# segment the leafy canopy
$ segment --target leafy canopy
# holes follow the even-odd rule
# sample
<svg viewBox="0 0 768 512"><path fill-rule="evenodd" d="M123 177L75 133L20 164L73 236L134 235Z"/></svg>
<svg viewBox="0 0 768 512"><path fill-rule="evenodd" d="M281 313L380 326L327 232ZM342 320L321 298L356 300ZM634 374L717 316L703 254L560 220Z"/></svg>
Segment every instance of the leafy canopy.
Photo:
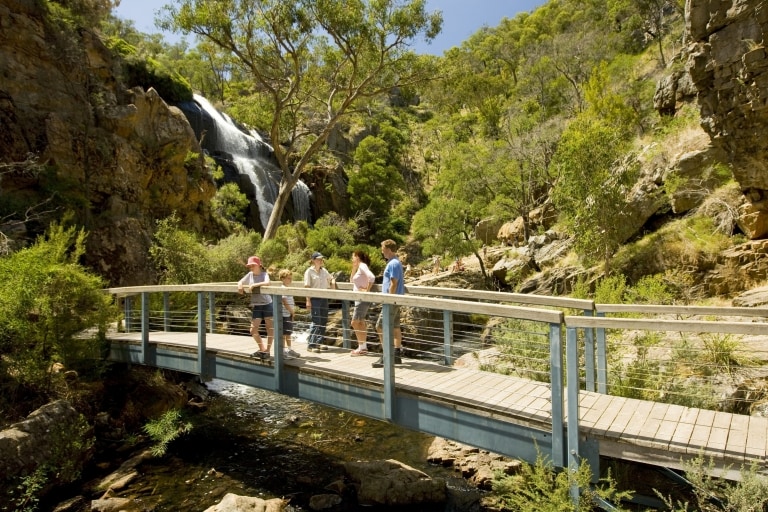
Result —
<svg viewBox="0 0 768 512"><path fill-rule="evenodd" d="M321 152L330 133L343 117L397 87L406 87L425 81L434 75L426 60L419 58L407 48L417 38L433 39L441 30L442 18L440 12L426 13L426 0L299 0L291 3L278 0L176 0L173 4L165 6L158 24L161 28L195 34L235 57L236 64L251 81L253 97L261 106L253 111L268 115L269 137L275 142L274 153L282 172L278 196L264 234L265 240L275 237L282 214L301 175Z"/></svg>

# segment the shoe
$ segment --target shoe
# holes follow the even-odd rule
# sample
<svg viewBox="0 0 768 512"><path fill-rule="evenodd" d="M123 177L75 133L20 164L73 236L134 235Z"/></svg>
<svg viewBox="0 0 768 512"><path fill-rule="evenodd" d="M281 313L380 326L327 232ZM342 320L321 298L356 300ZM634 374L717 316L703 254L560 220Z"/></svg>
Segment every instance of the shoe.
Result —
<svg viewBox="0 0 768 512"><path fill-rule="evenodd" d="M326 345L321 344L317 345L318 351L326 351L330 348Z"/></svg>
<svg viewBox="0 0 768 512"><path fill-rule="evenodd" d="M288 360L289 359L294 359L294 358L293 354L292 356L289 350L285 350L283 354L284 354L284 359Z"/></svg>
<svg viewBox="0 0 768 512"><path fill-rule="evenodd" d="M292 349L288 349L287 352L290 356L296 358L300 358L301 356L301 354L296 351L295 351Z"/></svg>
<svg viewBox="0 0 768 512"><path fill-rule="evenodd" d="M258 351L251 354L251 357L256 358L263 362L268 361L269 359L269 352L264 352Z"/></svg>
<svg viewBox="0 0 768 512"><path fill-rule="evenodd" d="M319 345L313 344L311 345L309 345L307 350L310 352L318 353L322 350L319 347Z"/></svg>
<svg viewBox="0 0 768 512"><path fill-rule="evenodd" d="M350 354L352 356L364 356L368 354L368 353L367 349L364 349L358 348L356 349L351 351Z"/></svg>
<svg viewBox="0 0 768 512"><path fill-rule="evenodd" d="M395 350L394 360L394 364L402 364L401 350ZM375 368L382 368L384 364L384 360L383 356L378 359L378 360L373 363L372 362L372 367Z"/></svg>

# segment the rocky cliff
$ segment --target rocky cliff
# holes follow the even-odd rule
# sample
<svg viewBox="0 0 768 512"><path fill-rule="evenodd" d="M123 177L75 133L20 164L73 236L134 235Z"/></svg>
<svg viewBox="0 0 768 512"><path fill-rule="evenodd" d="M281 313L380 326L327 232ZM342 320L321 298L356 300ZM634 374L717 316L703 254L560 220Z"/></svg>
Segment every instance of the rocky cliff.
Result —
<svg viewBox="0 0 768 512"><path fill-rule="evenodd" d="M688 43L687 71L698 95L702 125L709 135L714 147L722 150L745 197L740 213L740 228L751 238L764 238L768 233L768 139L764 136L768 125L768 55L765 48L766 34L768 30L768 4L761 0L688 0L686 4L686 36Z"/></svg>
<svg viewBox="0 0 768 512"><path fill-rule="evenodd" d="M121 83L121 62L111 54L94 32L72 29L62 22L51 21L44 10L46 4L32 0L6 0L0 4L0 196L0 233L12 231L16 239L33 239L49 221L71 210L88 232L86 263L117 285L145 284L153 279L147 257L155 220L176 212L187 229L204 232L211 224L209 204L216 189L199 156L202 152L187 119L178 109L168 106L154 90L128 89Z"/></svg>

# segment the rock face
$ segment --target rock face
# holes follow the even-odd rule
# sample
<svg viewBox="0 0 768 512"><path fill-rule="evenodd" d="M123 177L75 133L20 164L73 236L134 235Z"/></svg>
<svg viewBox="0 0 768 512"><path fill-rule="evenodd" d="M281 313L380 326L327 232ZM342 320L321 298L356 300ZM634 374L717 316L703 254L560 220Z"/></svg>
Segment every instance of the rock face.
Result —
<svg viewBox="0 0 768 512"><path fill-rule="evenodd" d="M688 0L686 7L686 36L689 41L687 70L697 91L703 126L710 136L714 146L723 151L732 167L734 176L751 206L747 208L752 218L751 225L764 227L747 234L752 238L760 238L768 234L768 222L760 220L768 216L768 142L765 136L768 125L768 57L764 44L768 30L768 8L762 0Z"/></svg>
<svg viewBox="0 0 768 512"><path fill-rule="evenodd" d="M424 503L440 503L446 501L446 483L441 479L433 479L424 473L394 460L378 460L380 461L349 462L344 465L348 477L356 488L358 503L364 506L373 505L401 506Z"/></svg>
<svg viewBox="0 0 768 512"><path fill-rule="evenodd" d="M27 222L19 238L33 239L46 224L67 210L74 212L76 222L88 230L86 262L116 285L144 284L152 281L147 256L155 221L176 212L185 228L201 232L211 225L209 202L215 192L214 182L193 154L201 152L188 121L178 109L168 106L154 90L128 89L120 83L120 64L92 31L67 29L46 18L40 3L29 0L8 0L0 4L0 152L0 164L9 165L33 159L39 166L3 174L0 184L0 203L13 211L25 211L28 206L39 205L30 212L39 215L38 222ZM0 210L0 220L9 212ZM0 232L9 229L0 224Z"/></svg>
<svg viewBox="0 0 768 512"><path fill-rule="evenodd" d="M25 420L15 424L0 432L0 475L8 476L13 475L19 476L28 475L40 465L48 462L55 450L61 450L61 439L67 439L66 433L77 428L79 414L67 401L60 400L46 405L32 412ZM69 453L70 460L80 460L86 455L82 453Z"/></svg>

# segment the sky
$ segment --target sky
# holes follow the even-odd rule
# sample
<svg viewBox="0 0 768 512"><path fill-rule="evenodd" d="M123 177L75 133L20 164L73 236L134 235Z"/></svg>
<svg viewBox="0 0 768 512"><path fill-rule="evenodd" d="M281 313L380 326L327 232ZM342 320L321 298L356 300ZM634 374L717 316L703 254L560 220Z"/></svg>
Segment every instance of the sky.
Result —
<svg viewBox="0 0 768 512"><path fill-rule="evenodd" d="M428 0L426 9L430 12L437 10L443 11L443 32L429 45L422 41L418 42L414 48L417 53L426 54L441 55L450 48L458 46L471 35L484 26L496 27L503 17L512 18L519 12L529 12L546 2L546 0ZM114 11L116 16L134 21L136 30L146 33L157 33L158 29L154 25L155 14L165 2L161 0L122 0L120 6ZM170 42L179 41L179 35L165 34L165 38Z"/></svg>

